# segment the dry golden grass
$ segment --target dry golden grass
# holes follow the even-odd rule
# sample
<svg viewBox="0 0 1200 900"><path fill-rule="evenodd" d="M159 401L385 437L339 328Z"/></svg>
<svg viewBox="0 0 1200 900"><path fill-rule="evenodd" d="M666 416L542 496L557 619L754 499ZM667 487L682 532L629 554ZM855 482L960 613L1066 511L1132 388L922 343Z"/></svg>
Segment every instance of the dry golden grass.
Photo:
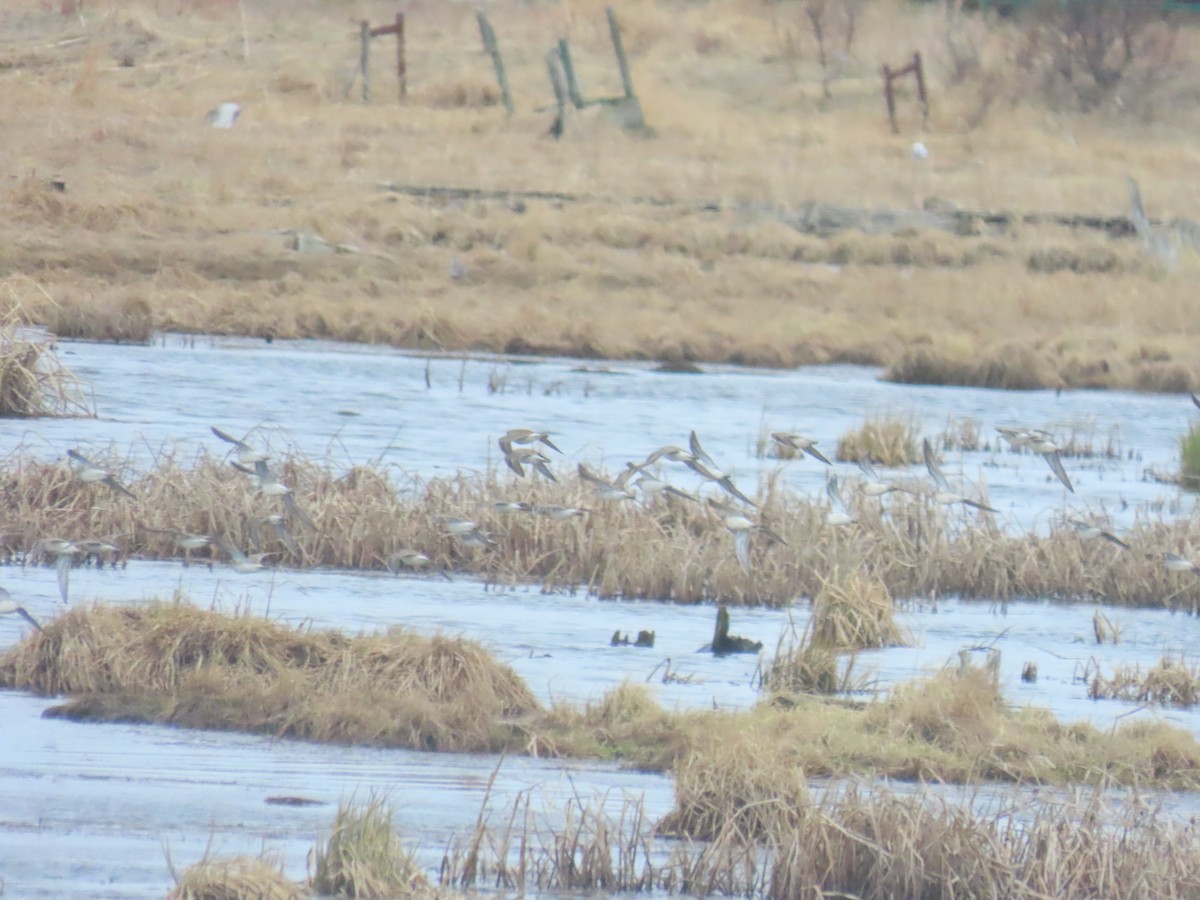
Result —
<svg viewBox="0 0 1200 900"><path fill-rule="evenodd" d="M151 471L121 474L136 500L75 480L65 466L14 456L0 462L0 485L7 502L0 529L9 535L8 547L28 550L39 537L116 540L126 554L162 559L181 555L172 538L149 529L225 535L240 547L273 552L282 565L383 569L400 549L416 550L431 558L433 570L444 567L475 573L497 584L540 584L547 590L583 590L600 597L783 606L820 593L833 573L867 571L895 599L947 594L997 601L1024 598L1200 610L1200 580L1168 571L1162 563L1164 551L1186 554L1200 543L1200 524L1188 518L1159 521L1145 517L1123 535L1133 552L1119 552L1107 542L1085 542L1068 527L1045 536L1003 534L988 518L936 504L930 496L895 490L881 501L845 486L856 524L843 530L825 524L826 507L812 499L781 492L770 482L758 495L765 519L792 549L757 552L750 576L739 567L724 525L701 506L671 497L648 504L607 504L574 475L555 483L511 479L499 472L397 482L395 473L361 465L340 476L323 465L295 455L281 457L280 477L295 489L297 502L316 523L316 531L293 526L302 558L295 557L260 520L268 510L243 476L206 451L185 464L165 449ZM496 500L590 508L587 518L563 521L494 509ZM445 532L444 516L475 520L496 542L486 550L464 547ZM102 462L120 471L118 459Z"/></svg>
<svg viewBox="0 0 1200 900"><path fill-rule="evenodd" d="M451 750L500 750L512 743L508 721L536 711L539 705L519 678L475 643L459 638L423 637L395 628L382 635L349 637L339 632L295 629L249 615L230 617L177 602L139 607L78 607L47 624L39 640L18 645L0 658L0 681L4 686L72 697L65 714L80 718L159 721L199 728L244 730L312 740Z"/></svg>
<svg viewBox="0 0 1200 900"><path fill-rule="evenodd" d="M1088 684L1088 694L1094 699L1117 699L1152 704L1190 708L1200 702L1200 666L1184 658L1174 659L1165 656L1158 664L1144 671L1137 665L1116 666L1110 677L1096 670Z"/></svg>
<svg viewBox="0 0 1200 900"><path fill-rule="evenodd" d="M401 898L430 895L431 889L425 876L411 852L406 850L393 827L393 807L383 797L373 796L364 804L357 806L351 803L340 803L329 839L314 848L310 860L312 871L310 881L313 891L322 896L341 896L363 898Z"/></svg>
<svg viewBox="0 0 1200 900"><path fill-rule="evenodd" d="M862 705L790 695L785 703L765 703L747 712L665 712L642 687L619 685L595 703L542 709L514 673L471 642L440 637L420 638L392 628L387 634L349 637L339 632L293 629L250 616L226 616L177 603L134 608L98 607L72 609L0 656L0 686L69 697L53 714L80 719L159 722L193 727L237 730L319 741L359 743L446 751L519 752L533 755L611 758L662 771L687 762L703 787L709 753L730 767L743 757L754 762L708 802L698 796L693 815L715 821L722 791L755 795L790 778L873 774L886 777L957 782L992 781L1049 784L1108 782L1194 789L1200 786L1200 743L1188 732L1160 723L1126 725L1105 733L1083 724L1061 725L1048 711L1009 709L1000 696L993 670L964 664L958 672L942 672ZM757 806L745 815L770 818L776 814Z"/></svg>
<svg viewBox="0 0 1200 900"><path fill-rule="evenodd" d="M552 812L537 811L524 797L502 812L498 828L479 828L468 846L451 848L443 862L443 883L467 889L484 886L522 893L537 891L645 892L815 900L828 896L953 898L960 897L1068 898L1189 896L1200 884L1200 843L1193 825L1177 823L1137 796L1111 804L1100 790L1073 797L1022 797L1005 803L979 795L950 800L929 791L902 795L879 785L825 785L819 797L767 798L762 806L779 810L764 830L748 831L742 795L728 796L734 805L710 842L661 841L653 833L677 820L694 799L690 790L657 828L646 820L642 802L629 799L616 811L606 811L603 799L569 804L560 826ZM712 777L725 779L714 767Z"/></svg>
<svg viewBox="0 0 1200 900"><path fill-rule="evenodd" d="M238 856L222 858L205 858L190 866L177 877L175 886L167 896L168 900L302 900L310 895L303 887L286 878L279 863L263 857Z"/></svg>
<svg viewBox="0 0 1200 900"><path fill-rule="evenodd" d="M1188 83L1200 46L1191 28L1178 35L1174 80L1157 101L1171 116L1145 123L1154 107L1129 97L1125 112L1082 116L1033 98L1013 66L1024 39L1009 22L949 21L933 6L889 0L868 5L827 99L801 11L746 3L688 10L637 0L619 10L634 77L654 138L627 136L592 110L570 115L563 141L549 140L544 52L561 35L569 38L584 87L593 98L618 93L601 3L490 6L519 111L509 120L498 107L470 8L425 3L407 7L410 98L397 105L384 43L376 51L374 103L343 93L357 54L357 19L394 14L355 0L206 6L108 1L90 7L85 26L50 7L4 13L3 98L9 185L0 195L0 283L26 316L73 334L136 341L152 328L373 341L400 345L788 365L839 360L895 365L892 376L1018 385L1091 384L1171 391L1200 387L1194 264L1164 273L1132 239L1054 225L958 216L952 229L806 234L792 226L842 208L915 210L925 205L1116 216L1128 209L1124 175L1137 175L1152 218L1195 217L1192 139L1200 108L1175 85ZM878 66L899 63L914 48L923 52L933 101L929 125L919 126L909 94L901 97L902 134L890 134L879 95ZM206 126L204 111L231 98L244 104L243 118L228 132ZM293 249L323 246L296 235L316 235L345 252ZM485 194L421 193L430 186L462 187ZM918 137L930 147L930 160L909 158ZM454 254L466 264L466 278L448 277ZM574 199L520 196L540 190Z"/></svg>
<svg viewBox="0 0 1200 900"><path fill-rule="evenodd" d="M865 459L880 465L892 467L905 466L915 462L919 459L917 447L917 425L913 419L905 419L891 414L879 417L869 417L861 426L846 433L839 437L835 457L838 461L854 461Z"/></svg>
<svg viewBox="0 0 1200 900"><path fill-rule="evenodd" d="M910 640L904 629L896 622L893 600L885 583L877 577L853 570L849 575L836 575L813 597L811 618L808 628L810 642L823 645L836 650L853 650L908 645Z"/></svg>
<svg viewBox="0 0 1200 900"><path fill-rule="evenodd" d="M0 418L24 418L50 416L88 416L94 414L80 382L58 361L52 335L25 327L18 309L11 308L0 313Z"/></svg>

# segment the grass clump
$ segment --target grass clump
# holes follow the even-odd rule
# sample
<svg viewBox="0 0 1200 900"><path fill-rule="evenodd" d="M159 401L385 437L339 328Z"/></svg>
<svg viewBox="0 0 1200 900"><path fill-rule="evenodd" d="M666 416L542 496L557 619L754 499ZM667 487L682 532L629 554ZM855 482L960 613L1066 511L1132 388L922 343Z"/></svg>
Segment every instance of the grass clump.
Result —
<svg viewBox="0 0 1200 900"><path fill-rule="evenodd" d="M45 626L37 640L21 643L0 657L0 685L74 697L59 713L70 717L163 722L197 728L239 730L321 741L463 751L505 750L511 740L507 721L539 710L536 700L512 670L494 660L479 644L459 638L425 637L394 627L385 634L350 637L338 631L294 628L250 615L228 616L178 603L155 603L141 607L77 607Z"/></svg>
<svg viewBox="0 0 1200 900"><path fill-rule="evenodd" d="M1200 428L1192 425L1185 436L1180 438L1180 450L1181 456L1180 473L1181 485L1193 490L1200 488Z"/></svg>
<svg viewBox="0 0 1200 900"><path fill-rule="evenodd" d="M1158 664L1145 671L1136 665L1117 666L1111 677L1105 677L1098 671L1094 673L1088 687L1088 695L1093 699L1114 699L1192 709L1200 699L1200 664L1188 661L1182 657L1175 659L1164 657Z"/></svg>
<svg viewBox="0 0 1200 900"><path fill-rule="evenodd" d="M310 895L304 888L286 877L279 862L262 857L238 856L227 858L210 858L206 856L176 877L176 885L167 896L167 900L303 900Z"/></svg>
<svg viewBox="0 0 1200 900"><path fill-rule="evenodd" d="M392 824L393 810L383 797L373 795L364 806L340 803L329 839L313 849L310 858L312 864L311 887L319 895L367 898L397 898L429 894L429 885L413 854L404 847Z"/></svg>
<svg viewBox="0 0 1200 900"><path fill-rule="evenodd" d="M839 439L836 450L836 459L840 461L855 461L865 458L882 465L890 467L906 466L918 461L917 442L917 426L913 420L888 415L868 418L863 425L842 435Z"/></svg>
<svg viewBox="0 0 1200 900"><path fill-rule="evenodd" d="M826 646L836 650L856 650L908 645L910 638L895 618L893 600L886 584L877 576L855 571L848 576L832 579L824 584L812 601L812 614L808 628L811 642Z"/></svg>
<svg viewBox="0 0 1200 900"><path fill-rule="evenodd" d="M744 839L756 839L784 828L795 827L809 802L808 780L795 752L786 742L767 740L760 734L748 732L732 739L728 734L715 735L677 765L675 771L676 808L659 823L657 831L666 834L682 834L702 840L709 840L730 828Z"/></svg>
<svg viewBox="0 0 1200 900"><path fill-rule="evenodd" d="M15 308L0 317L0 418L15 418L89 416L94 414L73 374L60 363L55 352L53 335L23 325Z"/></svg>

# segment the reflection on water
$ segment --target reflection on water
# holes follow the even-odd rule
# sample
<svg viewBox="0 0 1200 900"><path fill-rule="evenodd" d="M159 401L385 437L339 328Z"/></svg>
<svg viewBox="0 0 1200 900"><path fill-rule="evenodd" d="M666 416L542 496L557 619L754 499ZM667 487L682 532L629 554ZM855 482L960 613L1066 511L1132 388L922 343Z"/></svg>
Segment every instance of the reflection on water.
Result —
<svg viewBox="0 0 1200 900"><path fill-rule="evenodd" d="M99 420L36 421L0 437L0 448L60 459L68 448L114 446L142 466L167 447L225 449L208 432L212 424L238 435L265 426L275 447L290 445L337 468L375 460L406 473L447 474L497 463L495 438L513 425L547 428L567 453L563 467L584 460L614 470L665 443L683 443L692 428L745 489L780 464L754 456L763 430L804 430L831 453L839 436L871 413L901 413L936 435L951 417L973 416L990 437L994 424L1090 428L1101 445L1112 435L1133 459L1066 462L1078 492L1073 509L1104 507L1126 526L1140 504L1155 502L1170 516L1193 507L1172 488L1142 480L1145 467L1171 471L1193 407L1187 398L1106 392L1020 393L888 385L864 368L839 368L768 372L718 368L699 376L658 374L639 364L605 364L606 372L581 371L574 361L430 358L380 349L301 343L169 338L154 348L62 344L63 361L94 388ZM332 818L337 800L378 788L393 794L406 838L421 844L431 868L450 835L471 829L496 759L321 746L145 726L85 725L39 718L46 700L0 693L5 736L0 748L0 828L5 885L12 896L108 896L161 896L167 884L163 841L183 866L198 858L211 837L216 853L255 852L265 845L284 854L291 876L303 876L304 855ZM602 602L579 595L486 589L482 583L334 571L282 571L239 577L228 570L134 561L124 571L75 570L71 597L131 603L169 596L176 588L192 602L361 632L397 624L478 638L516 669L541 699L592 700L623 679L649 683L667 706L742 708L754 702L757 657L716 659L697 650L712 638L713 608L645 602ZM1000 611L952 600L903 615L917 645L865 653L859 663L887 686L953 661L963 647L995 645L1001 652L1001 679L1010 700L1052 708L1061 718L1109 724L1131 707L1090 701L1079 677L1087 663L1154 662L1165 654L1200 654L1196 623L1160 610L1108 610L1123 633L1120 645L1093 644L1090 608L1014 602ZM1064 492L1037 457L982 453L948 454L946 471L987 480L991 499L1013 528L1043 526L1065 504ZM651 819L670 807L670 779L598 766L508 759L501 770L493 806L536 784L555 796L610 788L645 795ZM789 628L803 629L807 610L733 610L733 631L772 647ZM52 616L59 602L52 569L2 572L3 583L36 615ZM785 465L785 483L813 496L824 490L824 467L806 459ZM655 648L609 647L612 632L656 631ZM312 807L267 806L274 795L296 795L323 801ZM0 647L19 639L24 623L0 619ZM1160 714L1200 734L1197 713L1173 711ZM1036 684L1019 681L1024 662L1038 663ZM677 679L661 682L667 660Z"/></svg>

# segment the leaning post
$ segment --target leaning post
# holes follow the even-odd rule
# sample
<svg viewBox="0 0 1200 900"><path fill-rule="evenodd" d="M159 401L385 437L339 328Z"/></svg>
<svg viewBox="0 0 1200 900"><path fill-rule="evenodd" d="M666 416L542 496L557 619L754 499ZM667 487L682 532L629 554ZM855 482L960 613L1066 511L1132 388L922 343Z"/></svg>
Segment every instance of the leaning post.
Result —
<svg viewBox="0 0 1200 900"><path fill-rule="evenodd" d="M360 38L360 72L362 80L362 98L364 102L370 102L370 85L369 64L371 33L370 23L366 20L361 21Z"/></svg>
<svg viewBox="0 0 1200 900"><path fill-rule="evenodd" d="M491 57L507 115L511 117L515 110L510 92L505 69L493 28L482 9L477 9L476 14L482 42L485 50Z"/></svg>
<svg viewBox="0 0 1200 900"><path fill-rule="evenodd" d="M606 15L608 22L612 41L626 98L631 100L635 97L630 70L621 39L619 28L614 7L609 4L606 8Z"/></svg>

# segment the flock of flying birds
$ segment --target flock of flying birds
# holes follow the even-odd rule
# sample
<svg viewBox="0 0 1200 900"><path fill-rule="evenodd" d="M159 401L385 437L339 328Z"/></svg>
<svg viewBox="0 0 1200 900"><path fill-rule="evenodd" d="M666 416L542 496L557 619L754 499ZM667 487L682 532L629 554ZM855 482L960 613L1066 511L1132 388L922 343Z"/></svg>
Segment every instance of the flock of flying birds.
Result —
<svg viewBox="0 0 1200 900"><path fill-rule="evenodd" d="M747 575L751 570L751 540L757 534L774 544L787 544L783 537L755 518L758 506L708 454L693 430L686 449L675 445L660 446L640 462L627 462L624 470L610 480L579 462L577 474L605 502L617 503L668 497L701 504L716 514L732 538L735 557ZM289 520L313 531L317 527L297 504L291 488L280 481L269 466L270 454L213 426L212 434L232 447L231 466L255 479L260 496L280 499L288 515L269 512L252 520L251 536L265 527L300 560L303 553L288 525ZM864 496L877 497L893 491L927 494L939 505L959 504L991 514L999 511L954 489L941 469L928 439L923 442L924 463L932 484L903 484L881 478L866 457L857 461L861 474L855 486ZM514 427L497 440L506 466L519 477L536 476L557 482L547 451L562 452L547 432ZM76 560L112 560L119 551L115 544L99 540L80 541L46 538L36 541L25 555L25 563L54 562L63 603L69 603L69 570ZM832 527L848 526L856 521L829 459L817 448L817 441L797 432L774 432L770 437L784 452L806 455L830 467L825 488L830 503L825 522ZM170 535L184 554L185 565L192 552L211 546L228 555L233 571L244 575L266 569L269 552L245 553L225 536L146 528L151 532ZM1027 450L1043 458L1056 478L1073 494L1074 488L1062 462L1062 450L1048 431L997 425L996 430L1014 451ZM69 467L81 483L102 485L121 495L136 497L112 472L73 449L67 451ZM469 548L490 548L496 542L478 522L445 514L437 517L443 536ZM588 508L500 500L493 503L495 511L568 520L588 515ZM722 492L705 498L671 484L658 474L661 462L679 463ZM1068 516L1065 520L1083 540L1101 538L1127 550L1130 546L1116 535L1089 521ZM386 559L388 570L421 569L433 561L422 552L405 548ZM41 625L0 586L0 615L17 614L40 631ZM1164 565L1169 570L1200 575L1200 566L1183 557L1165 552ZM1200 408L1200 397L1193 395L1193 402Z"/></svg>
<svg viewBox="0 0 1200 900"><path fill-rule="evenodd" d="M76 561L112 561L121 549L109 541L93 540L72 541L58 538L41 538L34 542L24 557L23 564L37 564L50 560L56 569L59 592L64 604L69 604L69 572ZM232 467L254 479L260 496L280 498L292 521L315 530L315 524L296 503L292 490L278 479L269 466L269 454L212 426L213 435L232 446ZM185 565L193 552L212 545L229 556L231 569L243 575L266 569L269 552L245 553L225 536L218 534L198 534L146 527L144 531L169 535L184 553ZM135 499L136 495L109 470L73 449L67 449L68 464L74 476L82 483L103 485L116 493ZM298 558L303 558L302 550L291 531L283 514L268 513L252 518L250 531L252 538L263 528L269 529ZM41 624L4 589L0 586L0 615L17 614L40 631Z"/></svg>

